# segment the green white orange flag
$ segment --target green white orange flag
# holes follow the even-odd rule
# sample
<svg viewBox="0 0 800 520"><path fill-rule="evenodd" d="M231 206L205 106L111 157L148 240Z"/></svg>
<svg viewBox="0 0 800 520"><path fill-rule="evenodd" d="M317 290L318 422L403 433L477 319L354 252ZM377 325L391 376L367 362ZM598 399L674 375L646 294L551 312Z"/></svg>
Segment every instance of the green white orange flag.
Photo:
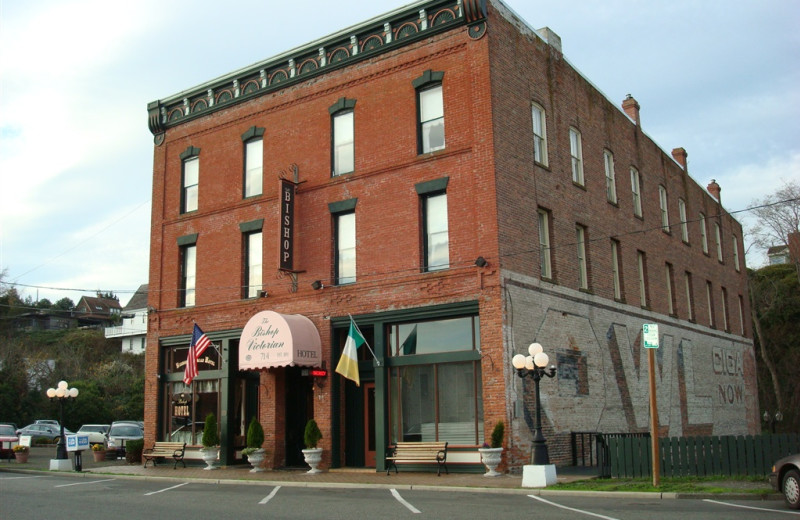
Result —
<svg viewBox="0 0 800 520"><path fill-rule="evenodd" d="M357 349L367 342L358 329L351 317L350 327L347 339L339 362L334 371L355 382L357 386L360 386Z"/></svg>

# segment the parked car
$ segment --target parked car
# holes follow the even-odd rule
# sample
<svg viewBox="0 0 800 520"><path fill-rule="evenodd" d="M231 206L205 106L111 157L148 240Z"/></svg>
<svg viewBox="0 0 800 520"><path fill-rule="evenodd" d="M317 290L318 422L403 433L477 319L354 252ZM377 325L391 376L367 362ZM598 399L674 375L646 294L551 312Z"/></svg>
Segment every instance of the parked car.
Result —
<svg viewBox="0 0 800 520"><path fill-rule="evenodd" d="M38 419L34 421L34 424L48 424L60 429L60 423L56 420L42 419Z"/></svg>
<svg viewBox="0 0 800 520"><path fill-rule="evenodd" d="M10 424L0 424L0 458L10 459L14 457L12 449L13 444L18 443L18 437L15 432L15 430Z"/></svg>
<svg viewBox="0 0 800 520"><path fill-rule="evenodd" d="M80 434L88 434L90 444L100 444L104 445L108 442L108 437L107 435L110 429L110 425L106 424L88 424L81 426L77 433Z"/></svg>
<svg viewBox="0 0 800 520"><path fill-rule="evenodd" d="M778 460L773 466L772 472L769 476L769 480L774 490L781 492L790 508L795 509L800 509L800 452Z"/></svg>
<svg viewBox="0 0 800 520"><path fill-rule="evenodd" d="M108 434L108 449L117 451L117 456L124 456L125 452L125 443L130 440L135 440L142 439L144 435L143 429L135 422L121 422L117 421L112 424Z"/></svg>
<svg viewBox="0 0 800 520"><path fill-rule="evenodd" d="M31 437L32 439L45 438L52 441L60 436L60 427L57 427L50 424L35 424L35 423L26 426L16 431L17 435L20 436L26 435ZM64 432L66 434L72 434L72 432L65 427Z"/></svg>
<svg viewBox="0 0 800 520"><path fill-rule="evenodd" d="M8 422L0 422L0 426L11 426L13 429L15 433L18 428L18 427L16 423Z"/></svg>

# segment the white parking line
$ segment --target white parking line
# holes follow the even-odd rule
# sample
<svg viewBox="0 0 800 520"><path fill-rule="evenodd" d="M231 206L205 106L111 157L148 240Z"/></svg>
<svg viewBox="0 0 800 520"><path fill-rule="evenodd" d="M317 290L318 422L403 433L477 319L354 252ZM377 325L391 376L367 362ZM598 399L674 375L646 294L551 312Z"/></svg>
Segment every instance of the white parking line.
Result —
<svg viewBox="0 0 800 520"><path fill-rule="evenodd" d="M800 515L800 511L777 510L773 509L742 505L730 503L709 499L704 499L705 502L713 503L727 506L732 507L762 511L795 515L797 516Z"/></svg>
<svg viewBox="0 0 800 520"><path fill-rule="evenodd" d="M160 490L147 493L143 496L148 496L167 491L181 487L188 484L190 482L184 482L184 483L174 486Z"/></svg>
<svg viewBox="0 0 800 520"><path fill-rule="evenodd" d="M54 488L71 487L69 486L85 485L98 483L103 482L112 481L116 479L105 479L103 480L92 481L86 482L81 482L75 483L65 484L54 486Z"/></svg>
<svg viewBox="0 0 800 520"><path fill-rule="evenodd" d="M45 476L41 475L43 476L29 476L9 477L5 477L7 476L0 477L0 480L8 480L25 479L29 479L42 478Z"/></svg>
<svg viewBox="0 0 800 520"><path fill-rule="evenodd" d="M277 493L281 486L276 486L270 494L259 502L259 504L265 504L271 500Z"/></svg>
<svg viewBox="0 0 800 520"><path fill-rule="evenodd" d="M534 499L556 507L587 515L596 517L601 518L607 520L620 520L615 518L606 516L599 514L562 505L552 502L534 495L528 495L529 497Z"/></svg>
<svg viewBox="0 0 800 520"><path fill-rule="evenodd" d="M399 493L394 489L390 489L392 495L403 505L413 513L417 514L422 513L401 497Z"/></svg>

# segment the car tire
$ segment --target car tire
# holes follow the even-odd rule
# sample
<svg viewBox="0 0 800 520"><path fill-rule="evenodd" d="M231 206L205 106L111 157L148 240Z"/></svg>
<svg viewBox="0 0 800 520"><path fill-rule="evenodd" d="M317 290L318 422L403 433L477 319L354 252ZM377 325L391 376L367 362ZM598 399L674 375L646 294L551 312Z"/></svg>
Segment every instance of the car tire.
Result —
<svg viewBox="0 0 800 520"><path fill-rule="evenodd" d="M782 486L783 495L789 507L793 509L800 509L800 471L793 469L786 472L783 479Z"/></svg>

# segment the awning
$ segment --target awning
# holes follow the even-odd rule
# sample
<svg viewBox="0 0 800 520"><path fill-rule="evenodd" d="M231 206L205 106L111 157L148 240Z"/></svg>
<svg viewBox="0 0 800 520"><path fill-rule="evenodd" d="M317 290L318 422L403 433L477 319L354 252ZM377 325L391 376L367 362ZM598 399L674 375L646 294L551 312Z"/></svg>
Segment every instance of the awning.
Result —
<svg viewBox="0 0 800 520"><path fill-rule="evenodd" d="M321 367L321 341L318 331L309 318L298 314L290 315L280 314L273 311L262 311L250 318L241 334L239 346L239 370L249 370L289 366L300 366Z"/></svg>

